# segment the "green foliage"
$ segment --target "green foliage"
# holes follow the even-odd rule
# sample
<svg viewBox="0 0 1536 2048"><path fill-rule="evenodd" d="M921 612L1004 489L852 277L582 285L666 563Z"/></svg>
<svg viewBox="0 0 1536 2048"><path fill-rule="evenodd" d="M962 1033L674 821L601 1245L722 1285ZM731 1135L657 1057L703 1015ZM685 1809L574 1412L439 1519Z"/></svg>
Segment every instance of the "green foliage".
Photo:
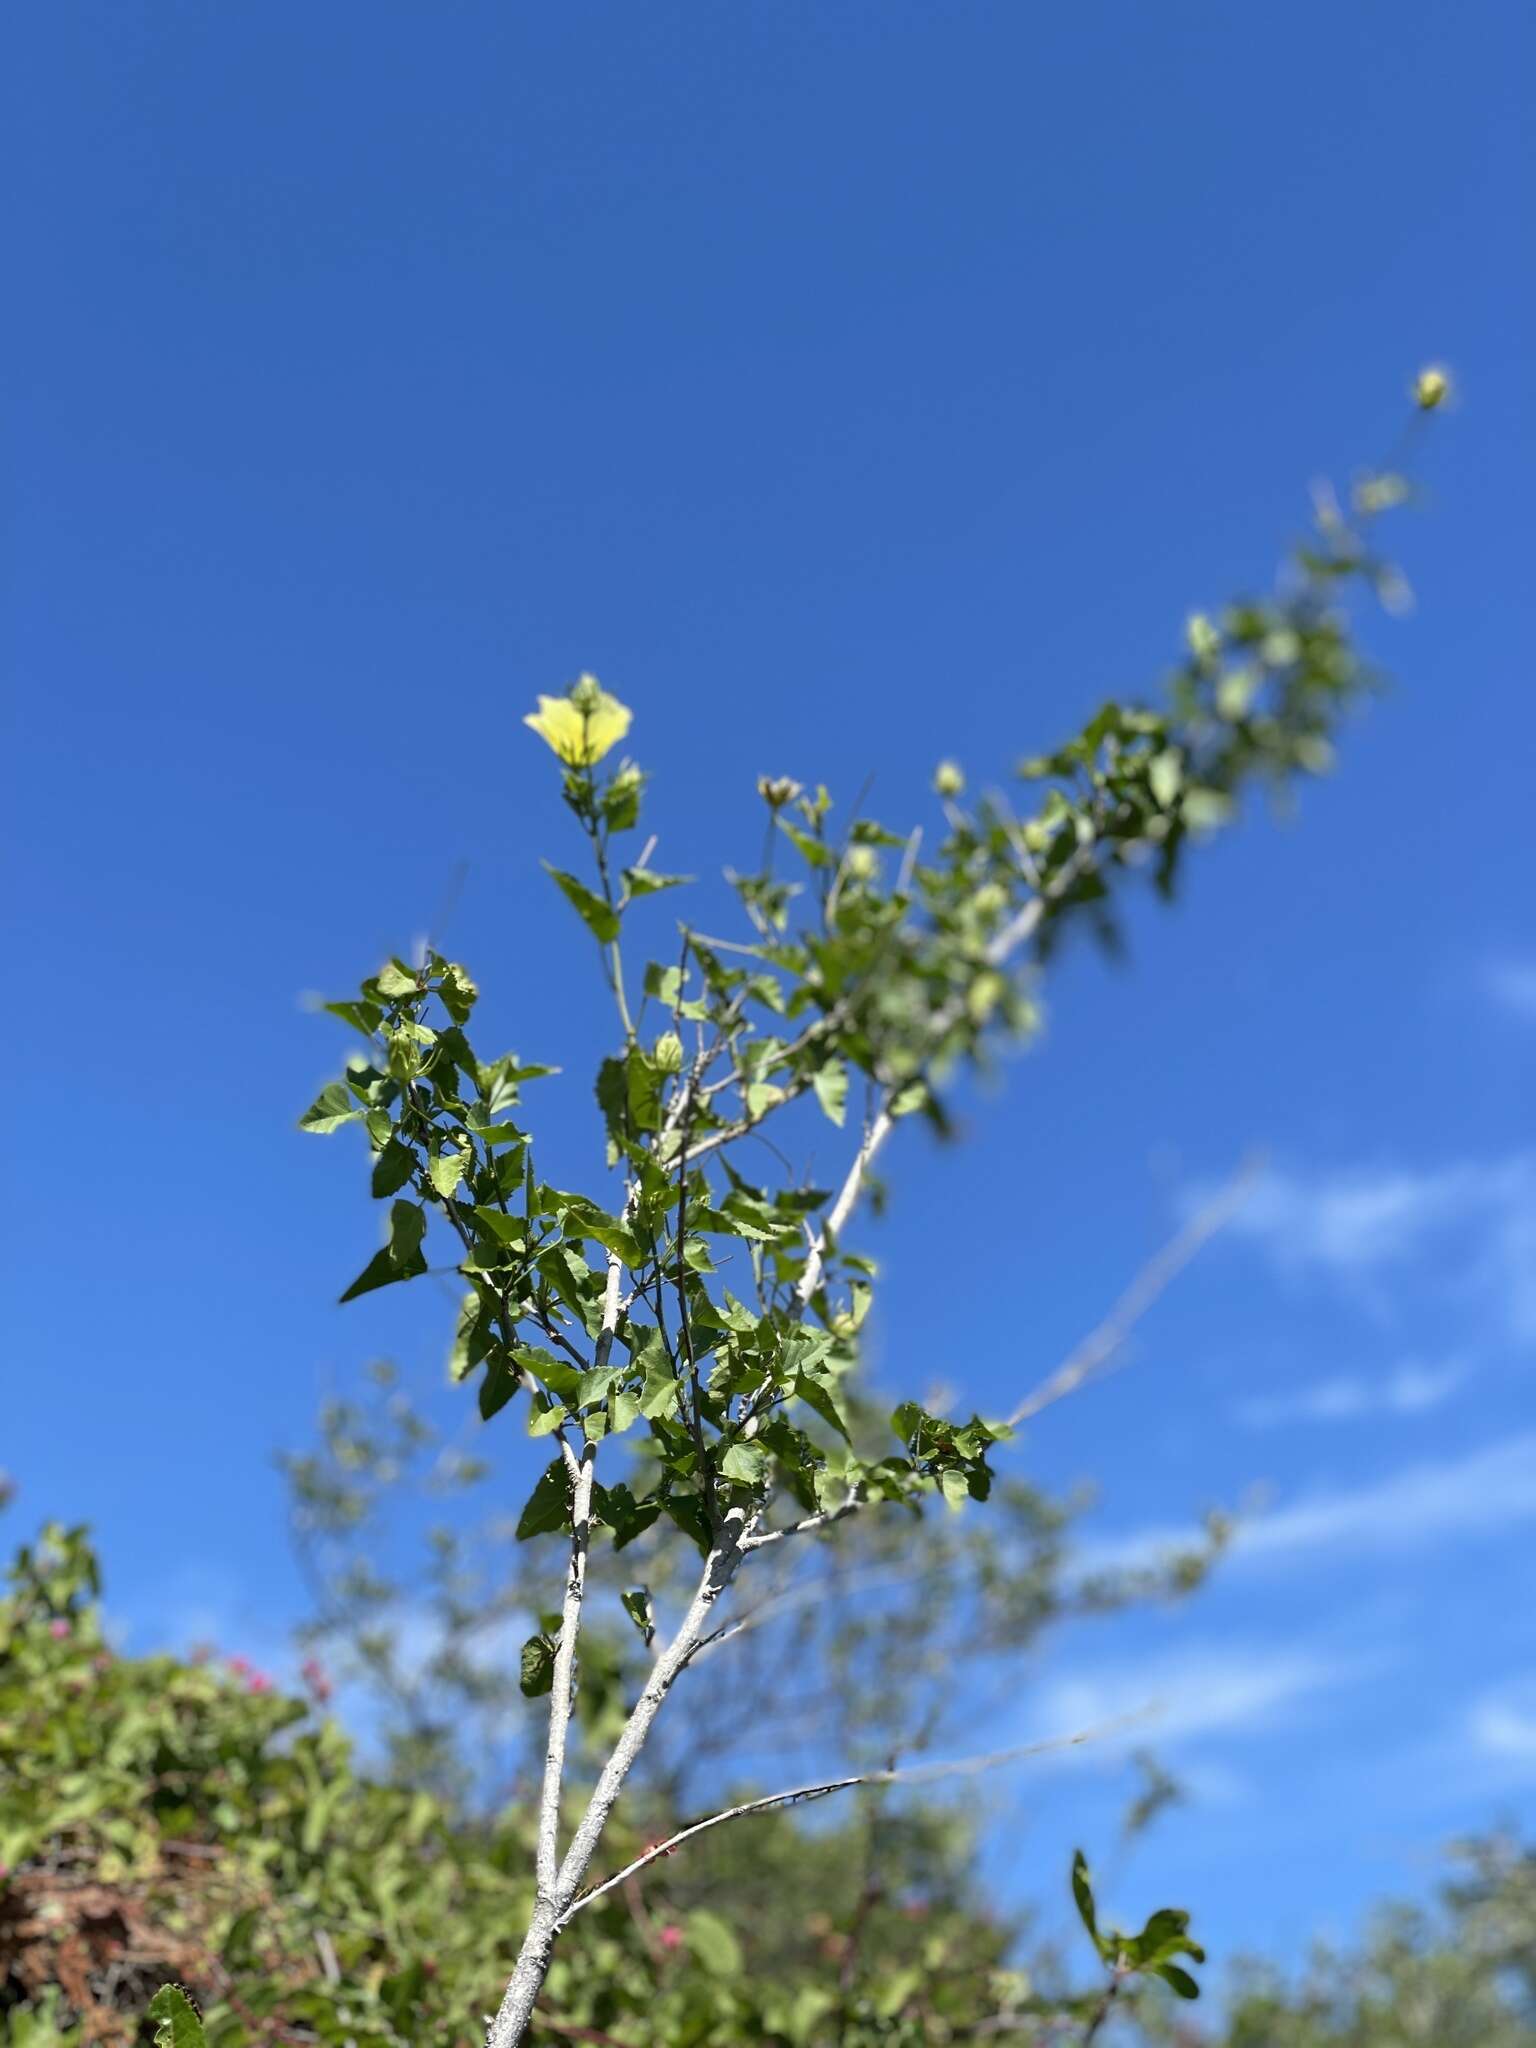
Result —
<svg viewBox="0 0 1536 2048"><path fill-rule="evenodd" d="M899 1448L867 1456L850 1442L838 1390L854 1371L872 1273L842 1240L847 1216L891 1119L917 1110L946 1129L945 1090L959 1071L1035 1030L1037 968L1075 927L1113 940L1122 884L1142 868L1169 895L1193 843L1234 816L1246 787L1325 770L1341 715L1370 683L1337 602L1351 581L1391 596L1398 582L1367 540L1372 518L1402 493L1358 488L1350 516L1323 497L1314 534L1294 552L1282 593L1195 618L1161 706L1108 702L1066 743L1018 765L1024 804L993 793L970 802L955 763L935 777L944 832L893 831L863 815L836 830L830 793L763 779L769 831L758 868L730 876L746 927L729 946L684 921L674 959L648 962L633 1008L622 954L637 904L680 881L616 853L616 839L638 826L645 775L611 751L631 725L628 710L587 676L528 720L562 760L564 794L592 855L588 878L551 866L552 877L597 942L617 1008L617 1041L597 1076L597 1100L621 1190L563 1191L540 1178L519 1088L544 1068L478 1055L467 1034L478 990L464 967L430 951L416 968L394 959L333 1010L368 1042L300 1121L316 1133L360 1124L374 1152L373 1193L392 1199L387 1239L342 1298L423 1275L432 1223L445 1228L466 1293L453 1355L459 1376L479 1375L485 1416L527 1393L533 1433L554 1437L567 1475L580 1446L644 1430L643 1474L622 1489L596 1489L593 1521L620 1548L663 1515L707 1551L729 1516L758 1527L777 1501L803 1516L839 1516L867 1503L984 1500L1005 1426L976 1417L962 1429L905 1407L894 1419ZM766 1184L736 1166L738 1145L807 1098L839 1126L861 1098L864 1140L843 1199L790 1175ZM569 1530L572 1507L550 1468L524 1515L528 1536Z"/></svg>
<svg viewBox="0 0 1536 2048"><path fill-rule="evenodd" d="M169 1984L161 1989L150 2002L147 2015L154 2026L155 2048L206 2048L206 2039L200 2016L181 1987Z"/></svg>
<svg viewBox="0 0 1536 2048"><path fill-rule="evenodd" d="M11 2048L133 2042L146 2012L159 2048L225 2047L293 2038L365 2048L467 2048L508 1972L531 1891L529 1806L517 1796L495 1817L475 1818L429 1793L362 1775L341 1729L243 1663L119 1657L106 1647L96 1606L97 1564L82 1531L52 1528L18 1556L0 1613L0 2032ZM727 1839L665 1862L578 1922L561 1946L535 2037L553 2043L595 2028L624 2048L686 2043L828 2048L833 2041L903 2048L959 2038L1018 1984L1002 1960L1010 1935L964 1883L965 1841L953 1824L919 1814L894 1821L883 1838L880 1896L859 1922L856 1951L845 1974L864 1849L861 1829L804 1832L787 1816L766 1816ZM642 1844L636 1827L616 1823L613 1856L625 1859ZM725 1895L749 1906L737 1925L709 1905ZM653 1795L644 1824L668 1824Z"/></svg>
<svg viewBox="0 0 1536 2048"><path fill-rule="evenodd" d="M393 959L335 1011L368 1042L301 1121L322 1134L359 1122L374 1152L373 1191L392 1200L387 1238L341 1299L427 1274L430 1224L445 1226L464 1293L453 1350L458 1377L480 1372L479 1410L489 1420L525 1392L527 1423L555 1452L520 1513L518 1539L564 1538L569 1558L558 1621L546 1616L521 1653L521 1691L552 1698L537 1908L492 2043L517 2048L557 1936L581 1908L584 1871L669 1688L705 1644L705 1619L752 1553L880 1507L963 1509L993 1493L992 1453L1014 1433L1003 1419L958 1421L906 1401L890 1419L897 1449L856 1439L848 1417L874 1269L846 1240L884 1141L901 1117L918 1114L948 1133L947 1091L1036 1029L1038 972L1075 929L1117 944L1124 884L1142 869L1171 897L1191 846L1235 818L1246 790L1327 770L1341 718L1370 682L1338 600L1356 582L1394 603L1402 584L1368 542L1371 521L1407 494L1396 476L1365 480L1346 513L1326 494L1277 594L1190 619L1185 654L1157 705L1109 701L1064 745L1018 764L1019 795L967 799L964 773L946 761L933 781L944 831L893 830L787 778L758 780L768 824L757 868L728 874L742 916L738 936L721 940L682 919L674 958L646 962L634 1004L624 945L637 936L636 906L679 882L615 845L639 824L645 774L611 752L628 735L632 713L588 675L526 719L561 761L563 796L589 847L587 875L544 864L593 940L615 1004L615 1036L594 1080L612 1183L566 1191L540 1176L517 1085L532 1074L511 1055L482 1061L466 1035L478 991L464 968L429 950L415 968ZM567 1726L585 1663L579 1644L588 1564L597 1549L625 1550L665 1524L706 1560L680 1629L663 1647L564 1858L557 1824ZM1088 2029L1096 2033L1126 1978L1149 1974L1184 1999L1197 1996L1185 1916L1164 1908L1135 1936L1099 1930L1081 1858L1073 1888L1111 1984ZM842 1126L858 1090L861 1131L839 1185L813 1186L773 1141L746 1153L771 1121L787 1138L802 1105ZM699 1917L690 1948L705 1973L723 1978L728 1932ZM628 1437L621 1478L606 1445Z"/></svg>
<svg viewBox="0 0 1536 2048"><path fill-rule="evenodd" d="M1288 1972L1250 1961L1237 1969L1224 2025L1212 2039L1224 2048L1531 2048L1536 2041L1536 1857L1509 1839L1497 1837L1461 1845L1438 1912L1396 1905L1381 1909L1363 1942L1353 1950L1318 1949L1304 1969Z"/></svg>

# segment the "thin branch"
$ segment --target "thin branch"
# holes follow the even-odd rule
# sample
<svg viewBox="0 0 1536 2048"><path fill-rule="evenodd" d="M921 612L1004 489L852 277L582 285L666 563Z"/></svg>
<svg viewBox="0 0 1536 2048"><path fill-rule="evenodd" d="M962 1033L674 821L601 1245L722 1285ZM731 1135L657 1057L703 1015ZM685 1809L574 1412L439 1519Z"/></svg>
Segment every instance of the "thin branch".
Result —
<svg viewBox="0 0 1536 2048"><path fill-rule="evenodd" d="M835 1509L819 1511L793 1524L762 1532L745 1539L742 1548L755 1550L791 1537L809 1533L832 1525L848 1517L868 1502L863 1495L852 1495Z"/></svg>
<svg viewBox="0 0 1536 2048"><path fill-rule="evenodd" d="M1262 1159L1257 1154L1246 1159L1213 1199L1142 1268L1102 1322L1078 1344L1064 1363L1020 1402L1006 1419L1011 1428L1030 1418L1101 1373L1124 1344L1132 1329L1178 1274L1225 1225L1249 1195L1262 1169Z"/></svg>
<svg viewBox="0 0 1536 2048"><path fill-rule="evenodd" d="M1037 1755L1073 1748L1114 1731L1136 1716L1126 1716L1096 1728L949 1762L855 1773L827 1781L790 1788L738 1804L708 1816L652 1846L618 1872L575 1899L562 1914L557 1924L561 1930L581 1911L661 1857L671 1854L679 1845L729 1821L812 1802L853 1787L882 1784L930 1782L949 1777L974 1775Z"/></svg>
<svg viewBox="0 0 1536 2048"><path fill-rule="evenodd" d="M544 1774L540 1800L536 1858L536 1888L541 1903L553 1904L559 1869L559 1820L568 1733L574 1697L576 1661L590 1539L596 1445L587 1441L580 1452L573 1492L571 1550L563 1603L560 1633L554 1656ZM609 1251L603 1321L595 1350L596 1370L605 1368L615 1336L623 1261L618 1253Z"/></svg>

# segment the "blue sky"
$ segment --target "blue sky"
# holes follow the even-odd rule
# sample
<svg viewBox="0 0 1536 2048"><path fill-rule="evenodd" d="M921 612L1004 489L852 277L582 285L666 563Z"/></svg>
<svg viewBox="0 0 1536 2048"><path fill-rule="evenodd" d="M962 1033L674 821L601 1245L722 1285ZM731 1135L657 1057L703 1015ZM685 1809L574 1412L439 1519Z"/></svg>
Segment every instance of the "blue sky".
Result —
<svg viewBox="0 0 1536 2048"><path fill-rule="evenodd" d="M905 823L945 753L983 779L1068 730L1103 694L1155 685L1189 611L1266 579L1317 474L1369 462L1394 436L1419 362L1453 363L1463 398L1430 448L1427 504L1397 528L1419 609L1367 631L1397 680L1287 827L1256 818L1201 862L1173 915L1137 908L1127 964L1071 957L1049 990L1049 1033L947 1155L908 1133L874 1244L889 1274L875 1335L893 1389L949 1379L994 1408L1056 1361L1210 1182L1257 1142L1273 1163L1244 1217L1146 1321L1121 1377L1042 1419L1020 1456L1044 1482L1097 1481L1093 1542L1118 1557L1265 1481L1270 1505L1198 1603L1073 1642L1019 1677L1021 1729L1164 1699L1161 1746L1201 1796L1146 1854L1147 1882L1186 1901L1222 1950L1346 1927L1372 1893L1427 1887L1446 1836L1535 1804L1536 1158L1529 474L1533 425L1525 82L1536 50L1526 9L907 6L219 8L39 7L11 24L2 113L12 149L4 637L15 1110L7 1191L5 1464L23 1489L12 1519L89 1518L136 1638L211 1615L229 1637L272 1642L300 1607L270 1455L375 1351L433 1376L445 1338L436 1298L332 1305L375 1241L357 1156L293 1130L343 1050L302 996L342 990L433 922L467 863L444 939L486 986L487 1036L567 1065L539 1102L549 1148L578 1173L591 1135L586 1077L608 1030L582 939L536 866L570 839L524 709L585 667L632 703L666 867L704 873L756 847L756 773L792 772ZM1124 1787L1092 1757L1007 1787L1021 1887L1055 1883L1063 1842L1103 1839ZM932 1215L965 1219L935 1275Z"/></svg>

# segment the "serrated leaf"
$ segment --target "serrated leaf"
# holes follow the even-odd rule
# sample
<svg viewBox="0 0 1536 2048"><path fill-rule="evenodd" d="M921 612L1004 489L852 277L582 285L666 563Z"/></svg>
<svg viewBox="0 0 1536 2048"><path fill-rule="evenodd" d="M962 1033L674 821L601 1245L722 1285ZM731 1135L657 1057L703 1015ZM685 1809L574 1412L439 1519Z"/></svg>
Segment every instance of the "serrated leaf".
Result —
<svg viewBox="0 0 1536 2048"><path fill-rule="evenodd" d="M430 1160L428 1170L431 1183L436 1192L445 1200L453 1195L464 1175L470 1162L469 1156L466 1152L454 1150L441 1152Z"/></svg>
<svg viewBox="0 0 1536 2048"><path fill-rule="evenodd" d="M479 995L478 988L464 967L458 963L450 963L440 981L438 992L441 1000L455 1023L461 1025L466 1022Z"/></svg>
<svg viewBox="0 0 1536 2048"><path fill-rule="evenodd" d="M669 1362L662 1360L648 1366L639 1399L639 1412L648 1419L670 1418L677 1413L679 1385Z"/></svg>
<svg viewBox="0 0 1536 2048"><path fill-rule="evenodd" d="M379 973L376 979L378 988L383 995L393 1000L417 994L419 990L418 976L398 960L391 960Z"/></svg>
<svg viewBox="0 0 1536 2048"><path fill-rule="evenodd" d="M178 1985L166 1984L152 1998L148 2007L148 2016L154 2026L155 2048L206 2048L204 2030L200 2017L184 1990Z"/></svg>
<svg viewBox="0 0 1536 2048"><path fill-rule="evenodd" d="M720 1470L724 1476L743 1484L754 1485L760 1483L766 1472L767 1462L766 1453L755 1444L737 1442L729 1446L720 1459Z"/></svg>

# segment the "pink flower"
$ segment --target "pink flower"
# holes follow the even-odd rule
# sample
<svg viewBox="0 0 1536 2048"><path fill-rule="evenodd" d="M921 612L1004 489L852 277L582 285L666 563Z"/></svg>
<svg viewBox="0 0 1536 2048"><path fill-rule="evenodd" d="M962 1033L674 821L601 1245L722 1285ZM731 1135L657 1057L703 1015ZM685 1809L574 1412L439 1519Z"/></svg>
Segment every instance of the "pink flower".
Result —
<svg viewBox="0 0 1536 2048"><path fill-rule="evenodd" d="M10 1867L4 1863L0 1863L0 1881L2 1881L10 1876Z"/></svg>
<svg viewBox="0 0 1536 2048"><path fill-rule="evenodd" d="M685 1937L681 1927L668 1923L659 1929L659 1940L663 1950L674 1951L683 1945Z"/></svg>
<svg viewBox="0 0 1536 2048"><path fill-rule="evenodd" d="M66 1618L58 1617L49 1622L49 1633L55 1640L63 1640L71 1635L71 1624Z"/></svg>
<svg viewBox="0 0 1536 2048"><path fill-rule="evenodd" d="M312 1656L305 1659L301 1667L302 1675L308 1689L317 1703L324 1704L331 1696L333 1689L330 1679L318 1658Z"/></svg>
<svg viewBox="0 0 1536 2048"><path fill-rule="evenodd" d="M227 1669L236 1676L247 1676L251 1673L253 1668L249 1659L238 1655L234 1655L227 1659Z"/></svg>
<svg viewBox="0 0 1536 2048"><path fill-rule="evenodd" d="M263 1694L272 1691L272 1679L267 1675L259 1671L251 1671L246 1682L246 1690L252 1694Z"/></svg>

